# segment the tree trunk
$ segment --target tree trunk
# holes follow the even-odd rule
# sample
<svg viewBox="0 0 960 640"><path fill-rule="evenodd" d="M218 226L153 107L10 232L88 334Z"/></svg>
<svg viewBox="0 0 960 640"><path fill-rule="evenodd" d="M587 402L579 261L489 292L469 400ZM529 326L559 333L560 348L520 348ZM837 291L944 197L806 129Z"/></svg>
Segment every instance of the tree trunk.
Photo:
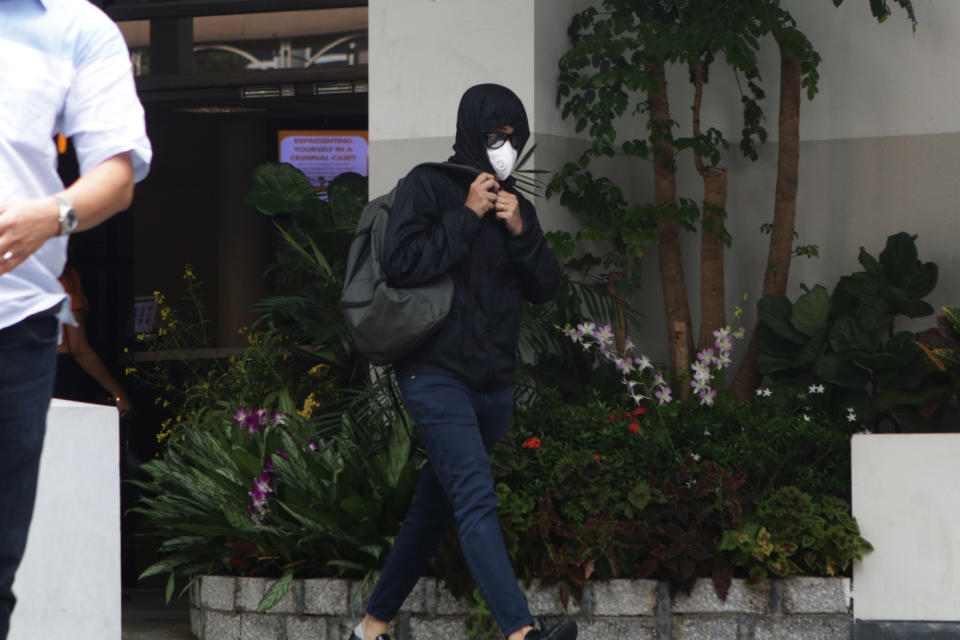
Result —
<svg viewBox="0 0 960 640"><path fill-rule="evenodd" d="M659 258L668 332L684 334L683 347L678 349L677 340L670 339L670 363L673 374L684 373L689 363L687 359L693 350L691 323L679 237L679 226L671 215L664 213L658 220L657 227L659 234ZM671 132L669 103L666 91L666 81L663 67L647 63L647 72L659 82L659 91L648 91L649 111L653 136L655 189L654 193L655 205L666 208L677 201L676 170Z"/></svg>
<svg viewBox="0 0 960 640"><path fill-rule="evenodd" d="M726 326L725 303L724 260L724 245L720 238L724 223L724 214L727 192L727 170L715 167L706 167L703 172L704 188L704 221L701 232L701 253L700 258L701 280L700 290L701 306L701 318L698 342L698 350L711 348L715 341L713 335L715 330Z"/></svg>
<svg viewBox="0 0 960 640"><path fill-rule="evenodd" d="M698 341L698 350L709 348L714 344L713 331L726 326L724 276L724 248L720 237L724 223L727 189L727 171L716 167L706 167L701 156L695 153L695 165L704 182L703 224L701 230L701 251L700 258L701 280L700 296L701 304L701 320ZM701 134L701 113L704 79L704 67L702 63L694 66L694 80L695 92L692 110L693 135L698 138Z"/></svg>
<svg viewBox="0 0 960 640"><path fill-rule="evenodd" d="M786 293L795 227L799 161L799 115L801 96L802 67L800 61L787 53L784 44L780 43L781 71L777 179L774 215L767 266L764 276L763 295ZM758 382L756 332L754 328L748 349L730 389L741 399L746 398Z"/></svg>

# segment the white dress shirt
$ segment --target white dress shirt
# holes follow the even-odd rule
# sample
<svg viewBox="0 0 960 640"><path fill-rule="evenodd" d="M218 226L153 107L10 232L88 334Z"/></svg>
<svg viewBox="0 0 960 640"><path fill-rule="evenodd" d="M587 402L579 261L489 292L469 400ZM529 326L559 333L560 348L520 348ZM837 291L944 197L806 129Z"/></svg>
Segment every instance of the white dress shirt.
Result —
<svg viewBox="0 0 960 640"><path fill-rule="evenodd" d="M128 50L119 29L103 12L86 0L0 0L0 204L48 196L64 188L56 170L58 155L54 138L57 132L73 140L82 174L119 153L130 152L136 182L146 177L153 154L145 132L144 112L136 94ZM0 330L33 315L50 309L67 298L57 279L65 265L67 238L59 237L52 239L11 272L0 275ZM59 316L61 322L72 322L69 305L64 305Z"/></svg>

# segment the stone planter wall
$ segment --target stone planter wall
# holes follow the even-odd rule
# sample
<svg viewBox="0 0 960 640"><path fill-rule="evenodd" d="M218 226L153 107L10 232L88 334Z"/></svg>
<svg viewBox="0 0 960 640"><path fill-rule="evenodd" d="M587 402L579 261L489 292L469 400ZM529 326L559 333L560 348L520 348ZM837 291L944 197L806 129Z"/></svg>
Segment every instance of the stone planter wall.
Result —
<svg viewBox="0 0 960 640"><path fill-rule="evenodd" d="M546 623L563 616L573 616L580 626L579 640L607 640L611 638L642 640L851 640L851 625L849 583L848 579L790 578L754 590L735 580L726 603L718 600L709 581L700 581L689 596L681 594L671 603L665 584L652 581L616 580L588 585L581 602L572 602L565 612L554 589L543 589L535 585L525 591L533 615ZM268 579L203 576L191 590L191 628L199 640L346 640L361 616L369 586L360 593L361 583L332 579L295 581L290 593L267 614L256 614L256 607L270 583ZM467 640L463 623L466 607L430 578L419 581L400 613L391 632L394 640Z"/></svg>

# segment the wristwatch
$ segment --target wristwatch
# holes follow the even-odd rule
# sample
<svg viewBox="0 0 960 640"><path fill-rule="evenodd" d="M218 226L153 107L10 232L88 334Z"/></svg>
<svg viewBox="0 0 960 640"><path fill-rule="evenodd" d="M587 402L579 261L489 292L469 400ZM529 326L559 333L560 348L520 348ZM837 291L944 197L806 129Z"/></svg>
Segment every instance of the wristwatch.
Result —
<svg viewBox="0 0 960 640"><path fill-rule="evenodd" d="M59 202L59 215L58 215L59 229L58 236L64 236L71 234L76 230L78 223L78 219L76 211L72 203L57 195L52 196Z"/></svg>

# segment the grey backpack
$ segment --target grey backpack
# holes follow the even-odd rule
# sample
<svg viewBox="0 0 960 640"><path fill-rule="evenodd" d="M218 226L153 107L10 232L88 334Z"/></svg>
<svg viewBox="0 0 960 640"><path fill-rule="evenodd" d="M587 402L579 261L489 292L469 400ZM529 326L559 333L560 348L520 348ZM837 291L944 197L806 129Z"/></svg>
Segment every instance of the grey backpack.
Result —
<svg viewBox="0 0 960 640"><path fill-rule="evenodd" d="M401 180L391 191L370 201L361 212L356 233L349 249L341 304L348 329L358 350L369 358L370 362L377 365L388 364L402 359L437 330L449 312L454 290L451 276L447 273L425 284L410 288L396 288L388 285L382 266L382 255L389 217ZM471 167L447 163L425 163L421 165L474 177L481 172Z"/></svg>

